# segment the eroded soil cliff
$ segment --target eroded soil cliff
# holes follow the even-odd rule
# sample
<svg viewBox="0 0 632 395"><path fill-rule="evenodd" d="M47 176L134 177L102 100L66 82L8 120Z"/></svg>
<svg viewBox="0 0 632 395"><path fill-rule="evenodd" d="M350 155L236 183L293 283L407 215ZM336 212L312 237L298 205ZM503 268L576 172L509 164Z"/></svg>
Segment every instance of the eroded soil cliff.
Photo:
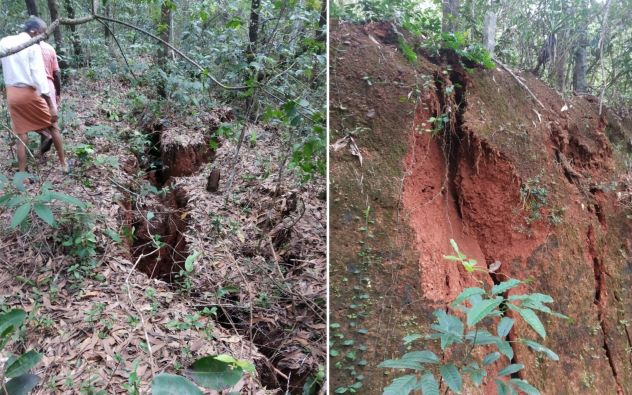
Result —
<svg viewBox="0 0 632 395"><path fill-rule="evenodd" d="M332 361L332 388L362 385L362 393L378 394L393 379L376 366L385 359L403 355L402 336L414 332L425 332L432 322L431 310L444 307L465 288L481 281L492 284L508 278L533 279L522 291L547 293L555 299L554 309L572 318L568 321L542 317L549 334L544 343L559 354L560 362L545 361L521 345L514 344L515 360L528 366L521 375L546 394L601 393L627 395L632 387L632 294L632 242L628 209L618 200L625 185L621 181L627 172L632 132L621 119L607 109L599 116L599 102L590 96L563 98L527 73L518 77L529 87L542 106L505 69L483 70L445 53L435 57L419 56L416 63L407 62L398 49L398 33L391 24L331 24L331 142L350 136L335 146L331 162L331 297L334 350ZM463 251L482 265L502 263L496 274L476 278L441 257L451 252L449 241L454 238ZM530 329L519 325L517 335L531 336ZM489 394L495 391L488 382L481 391ZM439 118L446 128L438 128L431 118Z"/></svg>

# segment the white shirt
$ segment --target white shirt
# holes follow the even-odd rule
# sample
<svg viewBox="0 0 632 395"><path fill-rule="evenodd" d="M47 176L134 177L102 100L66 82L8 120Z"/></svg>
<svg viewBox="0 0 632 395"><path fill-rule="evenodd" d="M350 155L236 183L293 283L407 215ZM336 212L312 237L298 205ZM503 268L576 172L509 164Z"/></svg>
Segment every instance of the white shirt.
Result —
<svg viewBox="0 0 632 395"><path fill-rule="evenodd" d="M5 84L7 86L22 86L27 85L36 89L39 94L49 95L50 90L46 75L42 53L39 45L33 45L15 54L1 58ZM31 39L28 33L24 32L17 35L6 37L0 40L0 50L5 51L16 47Z"/></svg>

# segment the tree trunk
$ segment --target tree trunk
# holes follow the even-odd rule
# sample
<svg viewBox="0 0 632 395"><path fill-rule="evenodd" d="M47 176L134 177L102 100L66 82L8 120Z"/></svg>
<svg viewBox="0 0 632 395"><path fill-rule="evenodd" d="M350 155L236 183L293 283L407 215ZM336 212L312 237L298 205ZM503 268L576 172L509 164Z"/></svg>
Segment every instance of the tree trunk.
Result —
<svg viewBox="0 0 632 395"><path fill-rule="evenodd" d="M57 53L61 55L59 65L61 69L68 69L68 63L65 56L64 57L65 52L62 39L61 28L57 27L53 32L54 39ZM51 21L56 21L59 17L59 11L58 6L56 0L47 0Z"/></svg>
<svg viewBox="0 0 632 395"><path fill-rule="evenodd" d="M442 22L442 32L447 33L453 33L456 31L459 14L459 0L442 0L443 19Z"/></svg>
<svg viewBox="0 0 632 395"><path fill-rule="evenodd" d="M161 6L160 34L160 38L164 41L171 44L173 40L173 13L170 7L164 2ZM167 58L173 58L173 52L168 46L163 44L160 54L161 58L162 56L161 62L166 63Z"/></svg>
<svg viewBox="0 0 632 395"><path fill-rule="evenodd" d="M106 17L111 17L111 8L110 4L107 0L105 1L104 2L104 13ZM105 26L103 26L103 31L105 40L109 43L110 35L110 30Z"/></svg>
<svg viewBox="0 0 632 395"><path fill-rule="evenodd" d="M257 42L259 26L259 16L260 0L251 0L251 8L249 28L248 34L249 40L246 56L247 60L249 63L253 61L255 57L257 46Z"/></svg>
<svg viewBox="0 0 632 395"><path fill-rule="evenodd" d="M51 22L57 20L59 17L59 12L56 0L47 0L49 10L50 14ZM53 32L54 39L56 47L58 52L62 50L62 39L61 30L58 26Z"/></svg>
<svg viewBox="0 0 632 395"><path fill-rule="evenodd" d="M496 27L497 15L492 11L487 11L484 16L483 39L483 44L489 53L493 56L496 42Z"/></svg>
<svg viewBox="0 0 632 395"><path fill-rule="evenodd" d="M39 14L35 0L25 0L26 4L27 12L30 16L39 16Z"/></svg>
<svg viewBox="0 0 632 395"><path fill-rule="evenodd" d="M580 31L578 33L578 43L574 54L575 58L573 80L574 90L579 93L587 93L586 72L586 48L588 44L586 28L582 26Z"/></svg>
<svg viewBox="0 0 632 395"><path fill-rule="evenodd" d="M74 25L70 25L71 35L72 39L73 51L75 58L75 63L77 63L81 57L82 53L81 44L79 36L76 31L76 27ZM68 18L72 19L75 18L75 11L71 0L64 0L64 4L65 8Z"/></svg>

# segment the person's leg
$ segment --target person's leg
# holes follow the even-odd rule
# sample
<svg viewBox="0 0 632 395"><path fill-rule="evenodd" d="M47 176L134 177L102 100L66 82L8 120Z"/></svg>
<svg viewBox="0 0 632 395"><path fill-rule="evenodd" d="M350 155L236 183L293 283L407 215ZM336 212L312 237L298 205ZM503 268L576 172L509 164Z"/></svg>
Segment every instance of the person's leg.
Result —
<svg viewBox="0 0 632 395"><path fill-rule="evenodd" d="M18 163L18 168L20 172L26 171L27 163L26 147L28 143L28 135L25 133L17 136L19 137L16 150L17 151Z"/></svg>
<svg viewBox="0 0 632 395"><path fill-rule="evenodd" d="M63 143L61 135L59 128L55 122L49 129L57 154L60 163L64 171L66 171L66 164Z"/></svg>
<svg viewBox="0 0 632 395"><path fill-rule="evenodd" d="M51 147L53 142L51 134L49 133L48 129L44 129L36 132L40 134L40 155L42 155L49 151Z"/></svg>

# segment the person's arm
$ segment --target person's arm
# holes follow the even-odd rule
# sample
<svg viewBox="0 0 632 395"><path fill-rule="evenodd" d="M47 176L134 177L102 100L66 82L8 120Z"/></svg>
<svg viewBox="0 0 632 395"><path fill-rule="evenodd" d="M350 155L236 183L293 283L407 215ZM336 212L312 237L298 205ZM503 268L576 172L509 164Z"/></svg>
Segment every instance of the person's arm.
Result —
<svg viewBox="0 0 632 395"><path fill-rule="evenodd" d="M40 95L44 96L44 95L48 96L50 93L50 89L47 78L45 68L43 57L40 46L38 45L33 45L27 49L29 52L29 65L31 76L35 85L35 87Z"/></svg>
<svg viewBox="0 0 632 395"><path fill-rule="evenodd" d="M61 94L61 74L60 70L55 70L53 73L53 81L57 97L58 95L58 98Z"/></svg>

